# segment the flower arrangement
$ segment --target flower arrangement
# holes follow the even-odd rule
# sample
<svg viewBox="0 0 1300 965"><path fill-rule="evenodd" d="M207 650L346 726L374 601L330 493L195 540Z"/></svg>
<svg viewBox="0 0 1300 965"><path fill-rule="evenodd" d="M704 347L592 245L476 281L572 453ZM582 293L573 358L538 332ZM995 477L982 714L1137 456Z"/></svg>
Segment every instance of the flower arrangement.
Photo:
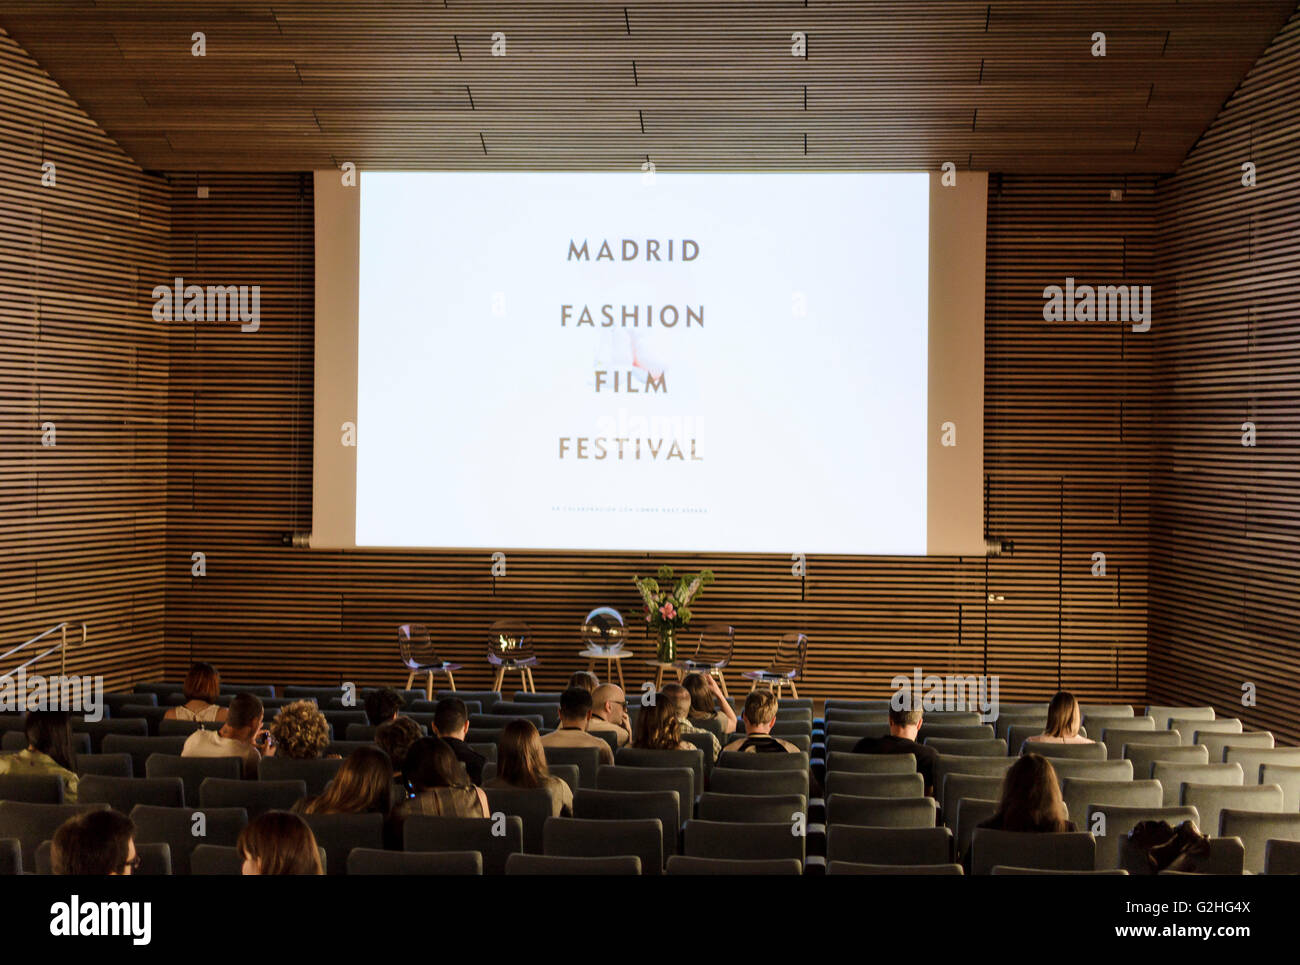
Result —
<svg viewBox="0 0 1300 965"><path fill-rule="evenodd" d="M677 578L674 586L674 570L668 566L660 566L656 578L633 578L644 601L644 614L647 625L659 635L659 660L670 663L675 657L675 631L685 626L692 618L690 606L703 587L714 583L714 573L706 569L693 576ZM664 590L661 584L672 587Z"/></svg>

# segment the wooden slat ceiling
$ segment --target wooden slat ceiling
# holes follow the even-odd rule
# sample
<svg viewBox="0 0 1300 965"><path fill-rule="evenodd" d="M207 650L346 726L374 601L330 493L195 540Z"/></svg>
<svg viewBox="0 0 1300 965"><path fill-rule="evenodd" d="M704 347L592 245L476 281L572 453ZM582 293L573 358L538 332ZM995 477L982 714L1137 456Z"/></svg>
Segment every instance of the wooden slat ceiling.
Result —
<svg viewBox="0 0 1300 965"><path fill-rule="evenodd" d="M323 0L256 3L162 0L0 2L0 23L143 168L174 171L302 171L348 162L372 168L629 170L649 159L662 169L934 169L945 161L980 170L1056 173L1172 172L1294 9L1295 0L1051 0L863 2L390 2ZM808 35L807 59L790 54L793 31ZM493 32L507 35L506 57L491 56ZM1106 57L1091 55L1093 32L1106 33ZM206 57L190 53L194 31L206 34Z"/></svg>

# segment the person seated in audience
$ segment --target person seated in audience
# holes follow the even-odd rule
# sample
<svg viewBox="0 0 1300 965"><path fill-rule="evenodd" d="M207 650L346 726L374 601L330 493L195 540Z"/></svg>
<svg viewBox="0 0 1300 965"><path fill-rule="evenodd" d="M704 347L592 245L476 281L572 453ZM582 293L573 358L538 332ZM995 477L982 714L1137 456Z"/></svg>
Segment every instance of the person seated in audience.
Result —
<svg viewBox="0 0 1300 965"><path fill-rule="evenodd" d="M375 731L374 741L389 757L393 770L393 778L396 785L395 801L403 800L409 793L409 786L405 776L406 761L409 748L423 736L422 727L409 717L399 716L392 720L378 726Z"/></svg>
<svg viewBox="0 0 1300 965"><path fill-rule="evenodd" d="M702 722L711 719L716 720L720 725L724 736L735 732L738 728L738 721L735 713L730 704L723 695L716 679L710 674L694 672L689 674L683 679L682 684L690 694L690 709L687 716L695 726L703 726Z"/></svg>
<svg viewBox="0 0 1300 965"><path fill-rule="evenodd" d="M572 817L573 793L568 784L560 778L550 775L538 732L531 720L517 719L504 726L498 744L497 775L485 783L486 788L544 789L551 801L551 815L557 817Z"/></svg>
<svg viewBox="0 0 1300 965"><path fill-rule="evenodd" d="M1056 772L1049 760L1041 755L1031 753L1019 757L1007 771L1003 781L997 810L993 816L978 824L976 828L1024 832L1072 832L1076 830L1074 823L1068 819Z"/></svg>
<svg viewBox="0 0 1300 965"><path fill-rule="evenodd" d="M183 691L186 700L184 704L169 708L164 715L165 719L206 722L224 722L228 714L227 708L219 706L216 702L220 693L220 674L212 664L204 662L196 662L191 667L184 682Z"/></svg>
<svg viewBox="0 0 1300 965"><path fill-rule="evenodd" d="M661 692L673 703L682 735L690 733L705 735L709 738L705 743L709 745L704 752L710 765L715 762L721 750L721 742L713 732L697 726L688 719L691 705L691 694L682 684L671 682L664 685ZM700 746L694 743L690 746Z"/></svg>
<svg viewBox="0 0 1300 965"><path fill-rule="evenodd" d="M922 775L926 795L934 796L934 768L939 755L933 748L917 742L916 738L923 721L923 711L919 708L911 709L907 700L902 708L891 705L888 716L889 735L881 737L864 737L855 744L852 752L862 754L911 754L915 756L917 772Z"/></svg>
<svg viewBox="0 0 1300 965"><path fill-rule="evenodd" d="M366 746L355 749L343 763L322 794L302 799L295 807L295 812L306 814L354 814L377 813L387 817L393 808L392 762L385 752L375 747Z"/></svg>
<svg viewBox="0 0 1300 965"><path fill-rule="evenodd" d="M115 810L107 809L87 812L70 818L59 827L53 836L50 856L53 875L104 876L133 875L140 865L134 841L135 825L128 817Z"/></svg>
<svg viewBox="0 0 1300 965"><path fill-rule="evenodd" d="M439 700L435 707L433 724L436 735L448 744L456 757L464 767L471 784L477 785L481 783L483 767L487 760L485 756L476 751L465 741L470 725L467 705L459 698L450 697Z"/></svg>
<svg viewBox="0 0 1300 965"><path fill-rule="evenodd" d="M235 756L242 759L245 779L256 779L261 756L272 756L277 752L266 731L262 728L264 712L261 700L253 694L241 693L234 696L229 706L227 718L219 730L199 729L189 735L183 746L181 757L218 757Z"/></svg>
<svg viewBox="0 0 1300 965"><path fill-rule="evenodd" d="M594 733L603 731L614 733L618 747L626 746L631 739L630 722L627 711L626 697L622 688L610 683L599 685L593 692L593 705L592 716L588 726L588 731Z"/></svg>
<svg viewBox="0 0 1300 965"><path fill-rule="evenodd" d="M269 729L277 756L303 760L319 759L330 742L330 726L324 715L313 701L304 699L295 701L280 708Z"/></svg>
<svg viewBox="0 0 1300 965"><path fill-rule="evenodd" d="M25 720L25 736L28 746L24 750L0 756L0 775L21 776L57 775L64 780L64 803L77 803L79 778L74 769L75 759L72 751L70 715L66 712L44 711L32 711L27 713Z"/></svg>
<svg viewBox="0 0 1300 965"><path fill-rule="evenodd" d="M465 772L449 744L439 737L425 737L415 742L407 753L406 773L415 795L399 804L393 812L398 822L411 815L486 818L491 817L485 791L468 781Z"/></svg>
<svg viewBox="0 0 1300 965"><path fill-rule="evenodd" d="M1081 712L1076 698L1069 692L1062 691L1055 694L1049 705L1047 726L1045 732L1028 739L1035 742L1060 743L1095 743L1090 739L1079 735L1081 720Z"/></svg>
<svg viewBox="0 0 1300 965"><path fill-rule="evenodd" d="M629 746L641 749L676 750L696 750L695 745L681 739L681 725L677 715L676 701L666 693L661 692L654 694L654 700L650 705L641 707L636 719L635 733Z"/></svg>
<svg viewBox="0 0 1300 965"><path fill-rule="evenodd" d="M401 694L391 688L381 688L366 695L363 701L363 706L370 726L377 727L397 717L400 711L405 705L405 701Z"/></svg>
<svg viewBox="0 0 1300 965"><path fill-rule="evenodd" d="M776 719L779 698L770 690L755 690L748 693L742 714L746 737L738 738L725 746L723 751L800 753L799 748L787 741L771 736L770 731Z"/></svg>
<svg viewBox="0 0 1300 965"><path fill-rule="evenodd" d="M579 688L591 693L600 685L597 676L593 673L589 671L577 671L572 674L568 684L568 688Z"/></svg>
<svg viewBox="0 0 1300 965"><path fill-rule="evenodd" d="M237 841L237 849L242 861L241 874L246 875L324 875L324 870L320 858L317 842L311 829L299 815L284 811L273 810L265 812L252 820L241 832Z"/></svg>
<svg viewBox="0 0 1300 965"><path fill-rule="evenodd" d="M600 764L614 764L613 750L607 740L588 733L588 727L593 706L591 692L580 687L570 687L561 694L560 705L560 719L558 728L540 737L543 747L594 747L599 751Z"/></svg>

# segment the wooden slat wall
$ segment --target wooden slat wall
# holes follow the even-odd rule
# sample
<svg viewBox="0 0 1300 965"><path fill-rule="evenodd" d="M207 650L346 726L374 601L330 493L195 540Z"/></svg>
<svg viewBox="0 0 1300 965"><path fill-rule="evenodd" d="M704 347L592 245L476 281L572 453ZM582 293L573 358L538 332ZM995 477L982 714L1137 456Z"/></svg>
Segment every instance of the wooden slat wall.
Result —
<svg viewBox="0 0 1300 965"><path fill-rule="evenodd" d="M809 558L807 578L795 578L786 557L747 556L668 558L612 554L511 554L505 578L492 579L488 553L302 551L279 546L280 533L310 527L312 384L312 200L307 176L221 174L172 176L172 267L190 283L262 285L261 331L241 334L235 324L172 324L170 366L166 665L175 678L192 658L213 659L231 680L392 682L402 680L393 639L398 622L426 621L466 669L458 678L462 686L486 686L485 630L494 618L523 617L536 628L542 659L538 688L555 689L579 665L577 627L589 608L603 604L639 609L631 578L663 563L714 568L719 582L702 596L698 619L729 621L738 627L737 669L756 665L781 631L800 629L812 640L805 694L885 695L893 673L997 673L1003 698L1047 695L1061 683L1091 698L1142 701L1146 687L1148 472L1151 440L1149 340L1118 325L1052 325L1042 322L1042 288L1071 276L1096 283L1150 283L1154 256L1154 179L1007 177L993 180L988 228L986 442L988 530L1016 542L1015 555L996 559ZM1107 553L1107 576L1091 576L1093 552ZM207 576L192 577L194 552L206 553ZM1112 186L1127 190L1122 203L1108 200Z"/></svg>
<svg viewBox="0 0 1300 965"><path fill-rule="evenodd" d="M1154 323L1159 428L1153 473L1152 608L1150 653L1152 694L1163 700L1206 703L1300 743L1297 699L1300 580L1300 273L1300 15L1295 16L1264 54L1174 177L1160 186L1161 246L1158 315ZM1249 160L1258 167L1258 186L1243 187L1241 165ZM1242 446L1242 424L1250 420L1257 426L1257 446ZM1242 707L1242 684L1256 684L1258 706Z"/></svg>
<svg viewBox="0 0 1300 965"><path fill-rule="evenodd" d="M165 529L167 333L150 318L150 291L165 273L166 193L162 179L144 174L9 36L0 31L0 652L65 619L90 623L88 646L69 657L68 673L103 673L108 686L161 671ZM55 186L42 186L42 161L55 162ZM42 446L42 422L54 422L56 446ZM57 673L58 660L46 660L34 669Z"/></svg>

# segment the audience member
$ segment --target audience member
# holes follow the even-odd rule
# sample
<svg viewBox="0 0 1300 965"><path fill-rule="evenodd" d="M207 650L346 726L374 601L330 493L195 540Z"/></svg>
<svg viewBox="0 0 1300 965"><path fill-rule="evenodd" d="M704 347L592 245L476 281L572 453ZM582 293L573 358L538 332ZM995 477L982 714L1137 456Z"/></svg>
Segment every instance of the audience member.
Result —
<svg viewBox="0 0 1300 965"><path fill-rule="evenodd" d="M588 728L589 732L609 731L614 733L619 747L627 745L631 738L629 717L627 711L626 697L621 687L607 683L599 686L593 692L593 709Z"/></svg>
<svg viewBox="0 0 1300 965"><path fill-rule="evenodd" d="M681 734L692 734L707 735L708 739L705 743L709 746L704 748L707 761L710 765L715 762L721 749L721 742L713 732L697 726L689 720L691 697L690 692L681 684L671 682L663 685L662 694L668 697L673 703L680 727ZM698 747L698 744L690 744Z"/></svg>
<svg viewBox="0 0 1300 965"><path fill-rule="evenodd" d="M370 726L377 727L397 717L400 711L405 705L405 700L395 689L385 687L368 693L363 700L363 706Z"/></svg>
<svg viewBox="0 0 1300 965"><path fill-rule="evenodd" d="M353 751L343 763L322 794L301 800L293 810L305 814L352 814L379 813L387 817L393 806L393 767L390 759L384 751L374 747L360 747Z"/></svg>
<svg viewBox="0 0 1300 965"><path fill-rule="evenodd" d="M433 723L436 734L450 747L458 761L463 765L471 784L477 785L481 783L483 767L487 760L485 756L476 751L465 742L469 727L468 709L464 701L458 698L450 697L438 701L435 707Z"/></svg>
<svg viewBox="0 0 1300 965"><path fill-rule="evenodd" d="M917 771L922 775L926 795L934 795L934 767L939 755L933 748L916 742L916 738L923 721L922 709L900 709L891 705L889 712L889 735L881 737L863 737L853 748L853 753L866 754L914 754Z"/></svg>
<svg viewBox="0 0 1300 965"><path fill-rule="evenodd" d="M319 759L330 742L330 726L324 715L313 701L304 699L280 707L269 729L275 752L279 756L294 759Z"/></svg>
<svg viewBox="0 0 1300 965"><path fill-rule="evenodd" d="M682 684L690 694L690 709L687 716L695 726L703 726L702 721L716 720L724 736L735 732L738 728L738 721L735 712L722 693L716 679L710 674L694 672L685 676Z"/></svg>
<svg viewBox="0 0 1300 965"><path fill-rule="evenodd" d="M264 710L260 699L253 694L241 693L234 696L229 706L227 719L218 731L200 729L189 735L183 746L182 757L217 757L236 756L243 760L244 778L256 779L260 757L264 754L271 756L276 752L262 726Z"/></svg>
<svg viewBox="0 0 1300 965"><path fill-rule="evenodd" d="M676 701L665 692L655 693L653 703L640 707L635 724L635 734L631 742L632 747L642 749L671 750L695 750L696 746L681 739L681 727L677 715Z"/></svg>
<svg viewBox="0 0 1300 965"><path fill-rule="evenodd" d="M50 855L53 875L100 876L133 875L140 865L134 841L135 825L129 818L114 809L85 812L69 819L58 828L53 837Z"/></svg>
<svg viewBox="0 0 1300 965"><path fill-rule="evenodd" d="M388 756L392 765L394 779L406 788L405 769L407 755L410 747L424 735L421 726L410 718L400 715L392 720L378 726L375 731L374 741ZM407 795L403 793L396 800L403 798Z"/></svg>
<svg viewBox="0 0 1300 965"><path fill-rule="evenodd" d="M407 753L406 774L415 794L395 808L394 815L399 820L411 815L487 818L490 814L486 795L483 790L468 781L465 772L452 749L446 741L437 737L427 737L416 741Z"/></svg>
<svg viewBox="0 0 1300 965"><path fill-rule="evenodd" d="M1041 755L1030 753L1018 758L1007 771L1003 781L998 808L993 816L975 827L1008 831L1031 832L1072 832L1076 830L1074 823L1068 820L1056 772L1049 760Z"/></svg>
<svg viewBox="0 0 1300 965"><path fill-rule="evenodd" d="M562 693L560 701L560 721L557 729L540 737L543 747L595 747L599 753L600 763L610 765L614 764L613 751L608 741L590 734L588 730L593 705L591 692L580 687L571 687Z"/></svg>
<svg viewBox="0 0 1300 965"><path fill-rule="evenodd" d="M301 817L289 811L266 811L251 821L238 836L237 849L243 861L242 875L324 875L324 870L320 858L317 842L310 828Z"/></svg>
<svg viewBox="0 0 1300 965"><path fill-rule="evenodd" d="M74 769L75 759L71 749L71 721L68 712L46 711L32 711L27 713L25 720L25 735L28 745L26 749L10 754L0 755L0 775L21 776L57 775L64 780L64 803L77 803L79 778Z"/></svg>
<svg viewBox="0 0 1300 965"><path fill-rule="evenodd" d="M1045 732L1029 739L1035 742L1064 743L1095 743L1090 739L1079 735L1081 720L1081 713L1077 700L1070 692L1060 691L1053 696L1048 709L1048 722Z"/></svg>
<svg viewBox="0 0 1300 965"><path fill-rule="evenodd" d="M207 722L224 722L229 711L216 703L220 693L220 674L212 664L198 661L191 666L183 685L183 693L186 699L184 704L169 708L163 716L167 719Z"/></svg>
<svg viewBox="0 0 1300 965"><path fill-rule="evenodd" d="M552 817L572 816L573 794L568 784L560 778L550 775L537 729L531 721L520 719L509 722L503 729L498 744L497 775L485 783L486 788L544 789L550 799Z"/></svg>
<svg viewBox="0 0 1300 965"><path fill-rule="evenodd" d="M568 683L568 689L579 688L591 693L600 685L599 680L595 674L589 671L577 671L572 674Z"/></svg>
<svg viewBox="0 0 1300 965"><path fill-rule="evenodd" d="M771 729L776 720L778 699L771 690L754 690L747 695L743 710L743 720L746 737L738 738L725 746L723 751L799 753L799 748L789 742L770 735Z"/></svg>

